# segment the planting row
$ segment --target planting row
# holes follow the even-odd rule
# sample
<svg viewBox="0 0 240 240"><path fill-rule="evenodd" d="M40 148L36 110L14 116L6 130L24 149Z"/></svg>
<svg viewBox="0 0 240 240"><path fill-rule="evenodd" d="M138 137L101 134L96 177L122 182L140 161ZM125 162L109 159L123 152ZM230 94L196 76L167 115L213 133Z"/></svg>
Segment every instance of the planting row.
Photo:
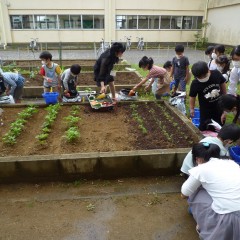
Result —
<svg viewBox="0 0 240 240"><path fill-rule="evenodd" d="M198 141L195 137L182 121L162 103L151 102L147 103L135 103L119 106L112 112L93 112L88 105L62 106L58 104L49 106L45 109L34 106L30 106L24 109L14 108L5 108L2 117L3 127L1 127L1 140L0 146L3 150L1 156L10 155L54 154L66 153L87 152L97 152L139 150L190 147L194 141Z"/></svg>

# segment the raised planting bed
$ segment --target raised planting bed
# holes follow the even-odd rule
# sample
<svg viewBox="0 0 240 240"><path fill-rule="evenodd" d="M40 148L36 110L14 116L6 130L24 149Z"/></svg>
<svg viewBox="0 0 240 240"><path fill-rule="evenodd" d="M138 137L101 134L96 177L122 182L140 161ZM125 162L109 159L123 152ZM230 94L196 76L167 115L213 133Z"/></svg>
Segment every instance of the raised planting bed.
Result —
<svg viewBox="0 0 240 240"><path fill-rule="evenodd" d="M35 72L39 72L39 70L41 66L42 65L38 62L37 66L35 66L36 64L35 62L33 66L29 65L28 66L22 65L9 65L5 67L3 67L3 70L8 71L12 71L16 69L21 73L22 72L31 71ZM117 71L124 71L127 69L125 68L129 68L132 66L129 64L115 64L114 66L114 70ZM92 72L93 70L94 63L90 65L86 65L81 63L77 63L81 65L81 71L84 72L88 71ZM69 65L69 62L67 65L63 64L62 65L64 69L70 68L73 63L74 65L74 62ZM31 74L30 72L29 75Z"/></svg>
<svg viewBox="0 0 240 240"><path fill-rule="evenodd" d="M0 144L1 154L0 163L4 164L0 175L4 178L6 168L14 169L10 175L19 169L21 164L28 164L23 169L24 174L20 174L23 179L26 175L26 170L32 176L45 177L49 175L57 177L61 175L83 174L81 176L109 177L118 176L120 172L124 175L155 174L177 172L183 158L193 143L199 141L200 135L197 129L178 112L176 114L166 102L145 102L123 103L116 106L114 110L105 112L92 111L88 104L82 105L55 105L48 107L39 107L29 114L25 112L32 107L24 108L4 107L2 118L3 126L0 135L1 140ZM67 164L57 170L62 160ZM21 117L25 121L20 121Z"/></svg>
<svg viewBox="0 0 240 240"><path fill-rule="evenodd" d="M28 74L26 75L22 75L26 78L25 85L23 95L23 97L31 98L36 97L41 97L43 89L42 90L43 81L42 77L38 74L36 75L32 78L30 78ZM141 81L140 75L136 72L122 71L118 72L116 72L115 83L116 87L117 85L117 90L119 90L122 88L128 87L132 87ZM80 74L80 78L79 85L80 90L84 90L87 87L91 87L93 91L94 90L96 89L96 82L94 81L94 77L93 72L84 72Z"/></svg>

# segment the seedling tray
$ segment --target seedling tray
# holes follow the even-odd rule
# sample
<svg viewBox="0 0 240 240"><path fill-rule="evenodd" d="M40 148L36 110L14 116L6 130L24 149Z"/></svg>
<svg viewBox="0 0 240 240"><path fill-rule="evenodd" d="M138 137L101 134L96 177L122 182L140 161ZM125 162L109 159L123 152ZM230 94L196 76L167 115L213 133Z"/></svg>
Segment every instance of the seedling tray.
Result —
<svg viewBox="0 0 240 240"><path fill-rule="evenodd" d="M113 110L114 106L113 102L110 96L108 95L106 95L106 97L101 99L97 99L97 97L101 94L91 94L87 95L88 100L92 109L97 110Z"/></svg>

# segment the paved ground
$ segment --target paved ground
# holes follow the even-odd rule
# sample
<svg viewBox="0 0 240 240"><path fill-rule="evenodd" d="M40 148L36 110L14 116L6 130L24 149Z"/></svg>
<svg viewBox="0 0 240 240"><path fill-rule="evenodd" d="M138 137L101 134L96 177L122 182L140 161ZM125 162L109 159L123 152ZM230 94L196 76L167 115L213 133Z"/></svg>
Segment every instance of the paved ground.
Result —
<svg viewBox="0 0 240 240"><path fill-rule="evenodd" d="M139 60L144 56L152 57L156 64L164 64L167 60L171 60L175 54L174 49L153 49L141 51L133 49L135 50L126 51L123 56L123 59L126 59L129 63L133 63L138 64ZM35 52L34 56L32 52L22 51L0 50L0 56L2 60L15 60L34 59L38 59L40 52ZM62 55L62 59L96 59L96 56L94 50L63 50ZM198 60L202 60L207 61L207 59L203 51L186 48L185 50L185 54L189 59L191 65ZM59 59L59 52L56 50L49 51L53 54L53 59Z"/></svg>
<svg viewBox="0 0 240 240"><path fill-rule="evenodd" d="M180 177L161 177L157 178L138 178L110 180L94 180L92 181L80 180L70 183L50 183L28 184L0 185L0 239L5 240L118 240L183 240L187 239L194 240L198 239L195 229L196 224L192 217L187 212L187 201L182 199L179 192L182 182Z"/></svg>

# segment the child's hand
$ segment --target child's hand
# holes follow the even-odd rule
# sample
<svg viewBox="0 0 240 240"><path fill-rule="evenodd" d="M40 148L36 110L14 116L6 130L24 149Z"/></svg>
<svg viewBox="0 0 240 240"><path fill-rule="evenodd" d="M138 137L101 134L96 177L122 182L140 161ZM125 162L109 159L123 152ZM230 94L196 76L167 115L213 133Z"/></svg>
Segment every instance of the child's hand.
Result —
<svg viewBox="0 0 240 240"><path fill-rule="evenodd" d="M106 87L104 86L102 87L101 88L100 93L106 93Z"/></svg>
<svg viewBox="0 0 240 240"><path fill-rule="evenodd" d="M190 117L193 118L194 116L194 109L190 109Z"/></svg>
<svg viewBox="0 0 240 240"><path fill-rule="evenodd" d="M47 82L51 83L52 81L52 79L48 78L47 77Z"/></svg>

